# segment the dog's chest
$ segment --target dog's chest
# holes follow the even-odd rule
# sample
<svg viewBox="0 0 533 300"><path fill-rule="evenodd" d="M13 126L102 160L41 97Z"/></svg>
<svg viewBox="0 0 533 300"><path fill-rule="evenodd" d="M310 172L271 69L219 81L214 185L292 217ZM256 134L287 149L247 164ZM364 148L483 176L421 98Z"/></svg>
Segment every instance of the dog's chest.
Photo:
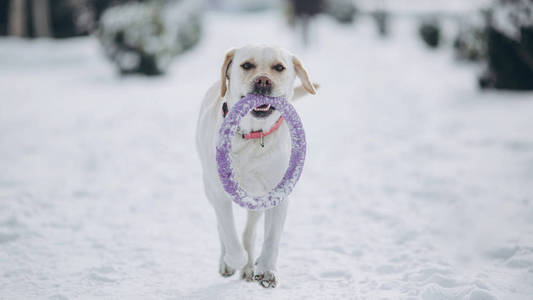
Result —
<svg viewBox="0 0 533 300"><path fill-rule="evenodd" d="M284 136L282 131L270 139L268 137L264 140L265 146L261 147L259 140L243 140L239 137L236 137L233 144L232 157L233 168L235 173L236 178L242 187L250 194L256 196L260 196L266 194L276 186L282 178L288 165L290 150L290 141L288 136Z"/></svg>

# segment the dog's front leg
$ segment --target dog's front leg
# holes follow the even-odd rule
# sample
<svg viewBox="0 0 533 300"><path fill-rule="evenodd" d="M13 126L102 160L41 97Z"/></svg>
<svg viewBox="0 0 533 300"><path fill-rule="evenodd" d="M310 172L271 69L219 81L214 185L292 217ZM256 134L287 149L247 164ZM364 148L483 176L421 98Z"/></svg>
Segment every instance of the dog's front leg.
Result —
<svg viewBox="0 0 533 300"><path fill-rule="evenodd" d="M284 199L277 207L269 209L265 213L265 229L264 240L261 254L257 262L255 280L259 281L260 285L266 288L274 288L280 283L276 273L277 269L277 261L280 241L283 228L286 217L288 205L288 199Z"/></svg>
<svg viewBox="0 0 533 300"><path fill-rule="evenodd" d="M247 281L252 281L254 274L254 251L255 247L256 227L257 223L263 213L259 211L248 211L247 216L247 220L244 232L243 233L243 245L248 254L248 261L243 269L241 274L241 278Z"/></svg>
<svg viewBox="0 0 533 300"><path fill-rule="evenodd" d="M224 260L225 254L226 253L225 249L224 242L222 239L221 231L219 226L217 226L217 229L219 233L220 245L221 253L220 251L219 264L219 274L223 277L229 277L233 275L234 275L236 270L228 265Z"/></svg>
<svg viewBox="0 0 533 300"><path fill-rule="evenodd" d="M232 269L241 269L247 262L247 254L241 245L239 241L235 227L235 224L232 207L232 202L228 199L219 199L212 204L214 205L218 226L218 230L221 242L221 260L220 271L222 276L229 276L233 274ZM224 262L227 266L223 266ZM228 265L231 268L227 268ZM227 275L223 274L227 272Z"/></svg>

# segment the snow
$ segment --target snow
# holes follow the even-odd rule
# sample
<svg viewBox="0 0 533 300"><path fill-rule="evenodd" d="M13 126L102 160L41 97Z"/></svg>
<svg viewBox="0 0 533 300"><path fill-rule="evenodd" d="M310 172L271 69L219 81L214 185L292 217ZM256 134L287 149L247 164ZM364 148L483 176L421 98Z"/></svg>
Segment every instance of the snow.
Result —
<svg viewBox="0 0 533 300"><path fill-rule="evenodd" d="M416 36L416 23L401 19L394 20L391 39L379 39L371 19L363 19L351 27L342 27L325 18L315 24L318 33L313 47L302 50L278 15L271 13L236 15L209 13L204 37L197 48L175 60L166 78L118 77L94 37L57 41L0 39L0 299L74 299L78 298L141 299L530 299L533 291L533 93L480 92L475 85L476 67L453 62L451 47L430 52ZM214 214L203 193L200 164L194 148L194 129L200 102L206 90L217 78L225 49L251 42L275 43L294 50L304 62L312 78L322 84L318 95L295 102L305 127L308 145L306 165L292 196L279 257L280 287L267 290L233 277L225 279L218 274L219 245ZM236 207L241 229L245 211Z"/></svg>

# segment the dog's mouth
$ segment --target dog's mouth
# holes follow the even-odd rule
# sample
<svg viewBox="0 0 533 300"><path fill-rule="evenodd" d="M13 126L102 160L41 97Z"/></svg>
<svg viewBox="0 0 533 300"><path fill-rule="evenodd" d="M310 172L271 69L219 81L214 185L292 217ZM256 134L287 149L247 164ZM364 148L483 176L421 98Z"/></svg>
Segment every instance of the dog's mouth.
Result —
<svg viewBox="0 0 533 300"><path fill-rule="evenodd" d="M265 118L271 115L275 108L269 104L265 104L254 108L251 113L253 114L251 115L257 118Z"/></svg>

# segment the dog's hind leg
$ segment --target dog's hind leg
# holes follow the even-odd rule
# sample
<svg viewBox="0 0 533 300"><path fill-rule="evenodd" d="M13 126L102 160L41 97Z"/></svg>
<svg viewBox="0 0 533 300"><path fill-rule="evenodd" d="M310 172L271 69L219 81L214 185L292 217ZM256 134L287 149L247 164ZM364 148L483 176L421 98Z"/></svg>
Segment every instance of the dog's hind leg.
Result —
<svg viewBox="0 0 533 300"><path fill-rule="evenodd" d="M232 202L228 199L217 199L219 200L213 203L217 219L219 236L221 241L221 265L220 270L222 270L224 266L223 267L222 262L232 269L242 269L247 262L247 254L241 245L239 241L235 227L235 223L232 208Z"/></svg>
<svg viewBox="0 0 533 300"><path fill-rule="evenodd" d="M252 281L254 273L254 255L256 232L256 226L263 212L257 211L248 211L247 216L247 220L244 232L243 233L243 245L248 255L248 261L241 273L241 278L247 281Z"/></svg>
<svg viewBox="0 0 533 300"><path fill-rule="evenodd" d="M264 240L261 254L257 261L256 272L254 279L258 281L260 285L266 288L275 288L279 283L279 279L276 274L277 266L277 261L281 236L286 217L288 205L288 199L285 199L276 207L270 209L265 212L265 229Z"/></svg>

